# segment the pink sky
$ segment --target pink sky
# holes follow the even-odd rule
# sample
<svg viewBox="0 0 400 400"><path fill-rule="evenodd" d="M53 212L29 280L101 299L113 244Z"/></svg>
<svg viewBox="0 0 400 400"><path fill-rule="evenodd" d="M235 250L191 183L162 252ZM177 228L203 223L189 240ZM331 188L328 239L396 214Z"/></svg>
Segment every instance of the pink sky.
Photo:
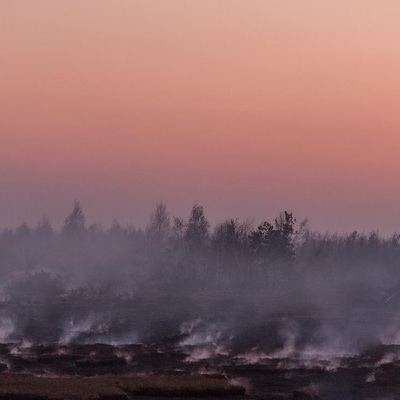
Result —
<svg viewBox="0 0 400 400"><path fill-rule="evenodd" d="M107 227L115 216L121 223L133 222L143 227L156 202L163 200L174 215L187 216L194 201L203 205L212 223L230 217L254 217L256 222L270 220L282 210L293 211L299 220L308 216L312 227L324 231L379 230L385 234L400 230L400 106L400 2L393 0L382 2L367 0L328 1L312 0L192 0L107 0L2 0L0 7L0 227L15 226L25 220L32 225L45 214L59 227L75 199L81 200L89 223L103 221Z"/></svg>

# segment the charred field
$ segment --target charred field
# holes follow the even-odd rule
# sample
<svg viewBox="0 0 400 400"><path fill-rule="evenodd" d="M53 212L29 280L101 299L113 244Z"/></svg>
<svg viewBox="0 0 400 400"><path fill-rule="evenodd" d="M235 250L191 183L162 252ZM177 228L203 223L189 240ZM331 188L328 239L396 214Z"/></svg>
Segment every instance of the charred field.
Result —
<svg viewBox="0 0 400 400"><path fill-rule="evenodd" d="M295 354L284 357L263 355L253 359L251 354L215 354L207 358L195 359L177 347L175 339L166 342L128 345L88 344L51 345L2 344L1 351L0 398L37 399L85 399L98 398L111 399L171 397L206 398L291 399L367 399L396 398L400 393L400 363L397 358L400 353L400 346L378 346L365 350L364 354L331 357L316 354L307 356Z"/></svg>
<svg viewBox="0 0 400 400"><path fill-rule="evenodd" d="M294 305L267 315L254 305L249 309L250 298L241 309L239 300L206 297L197 295L183 299L178 297L154 298L149 302L128 300L110 303L13 304L2 304L2 318L17 321L8 341L0 344L0 399L77 399L186 398L309 399L394 399L400 397L400 345L384 343L380 338L381 329L393 332L397 312L386 309L331 310L329 316L319 310L310 311ZM229 314L223 301L236 305ZM209 309L215 310L210 318ZM137 327L133 335L132 326ZM283 299L275 299L278 304Z"/></svg>

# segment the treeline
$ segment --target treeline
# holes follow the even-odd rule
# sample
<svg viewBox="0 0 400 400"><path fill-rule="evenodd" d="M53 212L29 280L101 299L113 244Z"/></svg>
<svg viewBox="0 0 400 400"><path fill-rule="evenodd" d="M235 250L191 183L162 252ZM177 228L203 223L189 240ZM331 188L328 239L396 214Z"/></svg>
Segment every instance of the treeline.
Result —
<svg viewBox="0 0 400 400"><path fill-rule="evenodd" d="M131 225L122 226L115 221L108 230L96 225L87 227L83 210L79 203L75 202L61 229L56 231L45 217L33 228L24 223L14 230L4 229L0 235L0 264L1 292L4 300L11 298L42 300L48 298L83 298L130 296L136 293L156 293L172 287L174 291L209 290L237 292L244 291L292 290L297 287L313 289L337 286L351 290L365 288L384 291L400 281L400 236L382 237L376 233L362 234L355 232L348 234L319 233L309 229L306 221L298 223L291 212L282 212L273 222L263 221L258 225L236 219L230 219L219 223L212 229L201 205L195 204L186 219L171 216L165 204L159 203L151 215L147 226L143 231Z"/></svg>

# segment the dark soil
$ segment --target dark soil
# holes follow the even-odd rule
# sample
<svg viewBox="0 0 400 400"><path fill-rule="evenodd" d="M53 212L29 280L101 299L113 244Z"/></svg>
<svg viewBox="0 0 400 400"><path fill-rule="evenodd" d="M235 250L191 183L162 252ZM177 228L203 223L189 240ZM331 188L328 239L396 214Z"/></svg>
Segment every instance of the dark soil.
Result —
<svg viewBox="0 0 400 400"><path fill-rule="evenodd" d="M0 344L0 399L70 400L93 399L153 399L165 397L176 398L201 398L244 397L252 399L308 400L312 399L375 400L400 398L400 363L397 357L389 357L400 353L400 347L382 345L365 349L361 355L326 359L317 356L313 359L303 360L299 355L288 358L260 358L256 363L250 363L237 354L233 355L215 353L210 358L197 360L189 357L178 343L180 338L152 343L117 346L102 344L76 344L21 347L15 344Z"/></svg>

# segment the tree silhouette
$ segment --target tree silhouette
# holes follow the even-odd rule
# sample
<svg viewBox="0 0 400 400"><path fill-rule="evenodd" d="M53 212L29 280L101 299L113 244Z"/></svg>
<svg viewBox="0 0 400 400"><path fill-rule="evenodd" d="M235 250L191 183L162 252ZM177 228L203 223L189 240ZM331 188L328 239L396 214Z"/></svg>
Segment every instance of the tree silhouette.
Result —
<svg viewBox="0 0 400 400"><path fill-rule="evenodd" d="M62 230L63 233L69 236L73 236L80 235L85 231L85 219L84 214L79 202L75 200L72 212L69 214L65 220Z"/></svg>
<svg viewBox="0 0 400 400"><path fill-rule="evenodd" d="M146 231L150 239L154 242L159 244L165 241L168 237L170 233L171 229L171 224L170 217L165 204L161 202L156 205L155 211L150 215L150 220L148 225Z"/></svg>
<svg viewBox="0 0 400 400"><path fill-rule="evenodd" d="M47 237L53 234L54 232L51 224L48 218L49 217L44 216L37 224L35 231L36 234L41 237Z"/></svg>
<svg viewBox="0 0 400 400"><path fill-rule="evenodd" d="M204 210L201 205L195 204L192 208L191 212L186 228L185 235L185 239L189 245L191 249L204 247L208 241L209 237L209 228L210 224L204 215Z"/></svg>
<svg viewBox="0 0 400 400"><path fill-rule="evenodd" d="M249 238L251 247L254 253L255 253L259 256L271 256L279 258L291 258L294 254L294 248L293 237L295 233L294 226L296 221L291 213L285 211L275 219L275 224L273 225L266 221L258 226L257 230L251 232Z"/></svg>

